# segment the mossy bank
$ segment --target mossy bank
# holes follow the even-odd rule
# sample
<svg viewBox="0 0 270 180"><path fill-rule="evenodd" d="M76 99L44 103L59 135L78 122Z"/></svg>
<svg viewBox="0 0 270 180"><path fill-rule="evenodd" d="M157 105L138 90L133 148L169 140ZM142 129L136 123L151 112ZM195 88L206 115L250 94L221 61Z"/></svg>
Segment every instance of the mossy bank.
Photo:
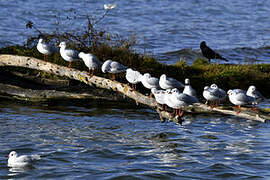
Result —
<svg viewBox="0 0 270 180"><path fill-rule="evenodd" d="M140 54L124 46L115 48L106 45L102 45L92 49L90 53L94 54L102 61L109 59L115 60L127 66L137 70L143 73L149 72L153 76L158 77L164 73L168 76L179 80L183 82L185 78L190 78L192 85L200 95L203 90L204 86L214 83L225 90L237 88L246 89L251 85L255 85L260 92L266 97L270 97L269 88L270 90L270 64L256 64L246 65L224 64L210 64L203 59L198 59L194 61L192 65L188 65L185 61L180 61L175 64L171 65L160 63L152 56ZM9 54L29 56L43 59L43 55L39 53L35 47L29 48L22 46L8 46L0 49L0 54ZM68 63L61 58L59 53L54 53L48 57L48 61L61 65L66 66ZM72 63L72 67L81 70L87 70L82 61ZM120 81L125 82L124 73L120 77ZM108 76L99 72L97 76ZM45 73L42 76L50 77L51 76ZM29 70L30 73L34 71ZM55 78L53 75L51 78Z"/></svg>

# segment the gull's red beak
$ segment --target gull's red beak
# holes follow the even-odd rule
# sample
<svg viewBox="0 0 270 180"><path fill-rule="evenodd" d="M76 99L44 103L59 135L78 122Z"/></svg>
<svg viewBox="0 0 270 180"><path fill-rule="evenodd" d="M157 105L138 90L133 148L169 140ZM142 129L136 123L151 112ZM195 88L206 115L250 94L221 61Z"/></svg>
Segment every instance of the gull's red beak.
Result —
<svg viewBox="0 0 270 180"><path fill-rule="evenodd" d="M60 48L60 45L57 45L58 48Z"/></svg>

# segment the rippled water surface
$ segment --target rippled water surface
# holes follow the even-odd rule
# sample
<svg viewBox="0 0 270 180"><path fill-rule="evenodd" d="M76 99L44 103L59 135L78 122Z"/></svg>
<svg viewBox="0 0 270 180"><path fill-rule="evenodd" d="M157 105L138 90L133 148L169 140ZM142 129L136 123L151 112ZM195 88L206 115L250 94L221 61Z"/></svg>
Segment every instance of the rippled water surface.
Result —
<svg viewBox="0 0 270 180"><path fill-rule="evenodd" d="M36 179L41 178L50 179L159 179L270 179L270 138L269 123L260 123L229 116L186 116L182 126L169 122L161 123L156 112L148 109L138 109L134 107L122 107L118 105L102 105L69 104L68 103L31 105L0 100L0 179ZM110 11L108 16L97 26L98 29L120 34L123 38L136 34L137 40L136 51L150 53L158 57L160 61L171 64L182 58L192 60L199 56L199 44L203 40L233 63L269 63L270 48L269 44L270 36L270 1L264 0L253 0L239 1L227 0L213 1L196 0L184 1L162 0L151 1L134 0L130 1L118 0L101 1L93 0L76 1L50 0L45 1L29 0L0 0L0 47L16 44L24 44L27 38L37 34L32 30L26 29L25 25L28 20L33 21L35 26L44 32L52 32L56 30L61 32L73 30L80 32L85 29L86 23L85 16L86 12L97 19L105 12L103 8L104 3L117 3L117 8ZM15 149L20 154L41 154L41 159L35 162L32 168L18 169L8 168L6 154ZM260 107L269 107L269 102L264 102ZM67 17L75 18L70 21Z"/></svg>
<svg viewBox="0 0 270 180"><path fill-rule="evenodd" d="M270 141L269 124L259 123L231 117L211 116L187 116L182 126L172 123L160 123L157 113L144 109L124 108L119 109L111 107L107 108L92 105L85 107L81 106L51 105L33 106L9 103L1 101L0 110L0 179L11 178L22 178L33 179L42 178L65 179L89 178L93 179L136 178L142 179L149 178L184 179L214 179L225 178L229 179L264 178L270 178L269 166L270 162ZM31 168L21 169L8 168L6 156L12 149L21 154L41 154L41 160L36 161Z"/></svg>
<svg viewBox="0 0 270 180"><path fill-rule="evenodd" d="M198 57L199 47L200 42L204 40L214 49L230 60L230 63L258 63L269 62L270 49L269 45L270 37L270 1L266 0L249 0L241 1L227 0L211 1L197 0L184 1L164 0L149 1L135 0L130 1L120 0L114 0L103 1L91 0L75 1L49 0L45 1L29 0L0 0L0 47L12 44L21 44L25 42L28 37L35 35L34 31L25 28L26 21L31 20L43 32L52 32L56 30L62 32L70 30L75 30L80 33L85 29L87 22L85 18L86 13L90 14L94 19L99 19L105 12L103 8L104 3L115 3L118 7L113 9L103 21L97 25L98 29L120 34L123 37L128 37L136 33L137 44L136 49L141 52L145 51L159 57L160 60L169 63L174 63L181 58L190 61Z"/></svg>

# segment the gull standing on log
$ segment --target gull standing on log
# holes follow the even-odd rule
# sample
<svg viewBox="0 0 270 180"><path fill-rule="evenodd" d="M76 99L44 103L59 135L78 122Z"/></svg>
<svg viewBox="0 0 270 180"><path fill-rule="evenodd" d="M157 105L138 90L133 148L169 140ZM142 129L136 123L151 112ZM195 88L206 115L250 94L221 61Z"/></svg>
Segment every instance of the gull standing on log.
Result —
<svg viewBox="0 0 270 180"><path fill-rule="evenodd" d="M47 61L48 57L48 55L52 54L53 50L52 46L48 45L50 44L45 43L45 41L41 38L40 38L37 45L37 49L40 53L44 55L44 61Z"/></svg>
<svg viewBox="0 0 270 180"><path fill-rule="evenodd" d="M238 109L237 113L238 115L241 111L241 105L249 104L253 104L255 102L255 98L250 96L246 95L246 93L238 91L238 92L233 90L229 90L228 93L229 99L232 104L236 105L235 108Z"/></svg>
<svg viewBox="0 0 270 180"><path fill-rule="evenodd" d="M22 168L24 167L31 166L33 161L35 160L39 160L40 158L40 156L38 155L24 155L18 156L18 155L15 151L11 151L8 156L8 167L17 168Z"/></svg>
<svg viewBox="0 0 270 180"><path fill-rule="evenodd" d="M161 88L166 90L167 89L182 88L185 86L180 82L173 78L166 77L166 75L164 74L162 75L161 75L159 80L159 84Z"/></svg>
<svg viewBox="0 0 270 180"><path fill-rule="evenodd" d="M185 80L185 86L183 92L185 94L192 96L197 97L196 91L193 89L190 83L190 81L187 77Z"/></svg>
<svg viewBox="0 0 270 180"><path fill-rule="evenodd" d="M250 86L249 85L248 91L247 89L246 95L250 96L254 98L255 98L256 102L256 105L258 101L265 99L265 97L258 91L254 85Z"/></svg>
<svg viewBox="0 0 270 180"><path fill-rule="evenodd" d="M152 77L149 73L145 73L141 78L141 82L145 88L150 89L155 88L159 89L160 88L159 83L159 82L158 78Z"/></svg>
<svg viewBox="0 0 270 180"><path fill-rule="evenodd" d="M90 77L93 77L94 73L95 70L101 67L101 63L102 64L95 55L88 53L87 54L83 52L80 52L78 55L78 57L82 59L83 60L85 65L89 68L89 73Z"/></svg>
<svg viewBox="0 0 270 180"><path fill-rule="evenodd" d="M104 62L101 68L103 73L107 73L107 72L112 74L112 80L115 80L116 79L115 75L118 73L120 73L126 71L127 67L115 61L109 60L108 60Z"/></svg>
<svg viewBox="0 0 270 180"><path fill-rule="evenodd" d="M142 74L140 72L132 70L133 69L129 68L126 70L126 80L130 83L132 84L132 89L136 90L136 84L140 82L141 80Z"/></svg>
<svg viewBox="0 0 270 180"><path fill-rule="evenodd" d="M198 102L198 99L195 97L182 93L181 94L177 88L175 88L171 90L171 93L166 94L165 99L165 103L174 110L173 111L171 114L172 115L179 115L181 117L183 115L184 111L184 107ZM178 114L177 112L178 109Z"/></svg>
<svg viewBox="0 0 270 180"><path fill-rule="evenodd" d="M73 61L78 61L80 60L78 56L78 52L75 50L70 49L66 48L66 44L65 42L61 42L58 46L60 49L60 54L63 59L69 62L68 68L70 68Z"/></svg>
<svg viewBox="0 0 270 180"><path fill-rule="evenodd" d="M154 96L157 103L161 105L162 105L162 112L164 109L164 104L165 106L165 110L167 113L167 106L165 102L165 95L168 93L164 90L158 90L157 88L153 88L152 87L151 92Z"/></svg>
<svg viewBox="0 0 270 180"><path fill-rule="evenodd" d="M204 87L203 96L207 101L206 104L209 100L210 101L210 105L212 109L215 107L215 101L217 106L218 105L220 100L222 100L226 98L226 92L223 90L219 88L218 88L216 84L212 84L209 88L209 86L206 86Z"/></svg>

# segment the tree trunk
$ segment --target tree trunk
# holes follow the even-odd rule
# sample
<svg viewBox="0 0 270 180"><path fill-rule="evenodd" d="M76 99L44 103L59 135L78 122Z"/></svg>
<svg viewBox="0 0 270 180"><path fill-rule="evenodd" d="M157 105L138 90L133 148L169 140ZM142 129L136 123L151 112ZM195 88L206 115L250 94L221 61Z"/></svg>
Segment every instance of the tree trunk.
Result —
<svg viewBox="0 0 270 180"><path fill-rule="evenodd" d="M154 98L150 98L144 95L139 92L134 90L126 84L115 81L110 80L105 78L96 76L90 77L88 73L89 72L81 71L71 68L69 68L48 62L43 61L35 58L22 56L10 55L0 55L0 66L13 66L29 68L64 77L67 77L84 83L92 87L100 89L106 89L112 92L117 92L129 98L134 100L136 104L142 104L153 109L156 109L159 114L161 120L165 119L169 119L175 122L181 122L181 118L177 116L178 117L170 117L170 113L166 112L160 110L160 107L157 103ZM236 116L242 118L264 122L270 119L269 114L260 111L256 112L251 112L244 110L238 114L234 111L230 109L224 109L216 108L212 109L208 106L202 103L198 103L194 105L186 108L185 107L185 112L194 114L199 113L216 113L220 114ZM45 98L51 97L55 98L58 97L73 98L71 97L85 98L89 98L91 95L69 93L59 92L46 92ZM22 97L27 96L33 96L34 99L36 94L42 94L43 93L29 90L17 89L16 96ZM9 90L11 87L7 86L7 89L2 88L1 91L13 95ZM13 87L13 91L16 89L16 87ZM52 94L52 96L48 96L48 94ZM111 98L108 94L107 98ZM36 98L39 99L40 97Z"/></svg>

